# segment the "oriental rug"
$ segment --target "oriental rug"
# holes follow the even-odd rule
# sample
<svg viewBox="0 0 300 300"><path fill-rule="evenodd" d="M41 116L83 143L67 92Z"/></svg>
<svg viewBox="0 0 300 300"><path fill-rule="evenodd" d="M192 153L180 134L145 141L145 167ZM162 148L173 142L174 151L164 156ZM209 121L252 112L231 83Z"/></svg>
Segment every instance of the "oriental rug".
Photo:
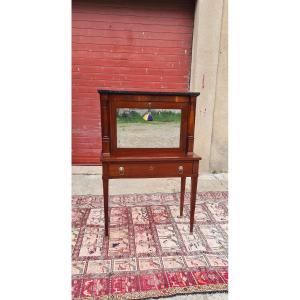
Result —
<svg viewBox="0 0 300 300"><path fill-rule="evenodd" d="M185 294L215 292L226 292L228 287L227 240L227 204L228 192L206 192L197 194L194 230L193 234L189 234L189 193L185 193L185 204L183 217L179 218L179 193L167 194L142 194L120 195L110 196L109 203L110 223L109 227L110 233L109 239L104 237L103 196L72 196L72 298L77 300L124 299L143 299L155 297L164 297L179 294Z"/></svg>

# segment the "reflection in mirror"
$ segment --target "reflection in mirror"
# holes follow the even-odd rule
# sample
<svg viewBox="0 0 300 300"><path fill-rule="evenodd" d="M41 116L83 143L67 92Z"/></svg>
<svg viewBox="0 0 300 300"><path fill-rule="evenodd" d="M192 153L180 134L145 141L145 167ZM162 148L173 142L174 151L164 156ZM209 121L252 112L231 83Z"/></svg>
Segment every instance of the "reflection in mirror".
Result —
<svg viewBox="0 0 300 300"><path fill-rule="evenodd" d="M129 108L119 108L117 111L117 148L179 148L180 144L181 109L153 109L149 110L145 109Z"/></svg>

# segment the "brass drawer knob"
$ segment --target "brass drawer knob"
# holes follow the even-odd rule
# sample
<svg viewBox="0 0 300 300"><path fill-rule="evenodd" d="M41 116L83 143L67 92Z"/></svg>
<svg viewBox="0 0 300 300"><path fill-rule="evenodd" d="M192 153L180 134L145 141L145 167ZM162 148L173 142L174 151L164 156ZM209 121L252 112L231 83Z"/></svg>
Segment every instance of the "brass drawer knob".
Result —
<svg viewBox="0 0 300 300"><path fill-rule="evenodd" d="M178 168L178 172L179 174L183 174L183 166L179 166Z"/></svg>
<svg viewBox="0 0 300 300"><path fill-rule="evenodd" d="M119 175L124 175L124 171L125 173L124 168L124 167L119 167Z"/></svg>

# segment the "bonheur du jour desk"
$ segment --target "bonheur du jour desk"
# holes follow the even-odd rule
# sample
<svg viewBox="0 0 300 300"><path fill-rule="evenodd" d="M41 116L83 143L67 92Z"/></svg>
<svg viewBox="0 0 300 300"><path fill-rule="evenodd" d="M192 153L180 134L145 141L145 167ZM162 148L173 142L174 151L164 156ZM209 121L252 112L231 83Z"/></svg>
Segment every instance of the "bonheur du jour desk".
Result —
<svg viewBox="0 0 300 300"><path fill-rule="evenodd" d="M186 177L191 177L190 220L190 232L193 231L197 184L200 157L193 152L196 100L200 93L188 92L153 92L98 90L100 96L102 136L102 153L101 157L103 169L103 190L104 202L105 236L109 235L109 216L108 211L109 201L109 179L134 178L148 178L181 177L180 217L183 213L184 197Z"/></svg>

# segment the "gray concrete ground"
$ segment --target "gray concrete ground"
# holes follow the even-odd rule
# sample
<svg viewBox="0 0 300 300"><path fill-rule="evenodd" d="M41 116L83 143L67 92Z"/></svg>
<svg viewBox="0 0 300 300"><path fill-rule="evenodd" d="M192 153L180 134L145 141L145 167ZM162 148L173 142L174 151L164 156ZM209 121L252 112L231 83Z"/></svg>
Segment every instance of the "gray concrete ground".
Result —
<svg viewBox="0 0 300 300"><path fill-rule="evenodd" d="M163 193L180 192L180 178L160 178L158 179L118 179L110 180L109 191L110 195L138 193L156 193L160 192ZM72 166L72 195L102 195L103 193L101 175L102 177L102 168L100 167ZM203 173L198 178L198 191L228 191L228 178L227 173L213 174ZM163 299L178 300L182 300L186 299L191 300L228 300L228 295L224 293L217 293L215 294L204 294L186 295L169 297ZM187 178L186 191L190 191L190 178Z"/></svg>
<svg viewBox="0 0 300 300"><path fill-rule="evenodd" d="M160 192L163 193L180 192L180 178L162 178L154 179L150 179L112 179L109 183L109 193L113 195L120 194L143 193L156 193ZM72 195L103 195L102 182L102 167L95 167L73 166L72 171L73 172L72 179ZM198 176L198 191L227 191L228 181L227 173L213 174L205 173ZM186 191L190 191L190 178L187 178L186 187Z"/></svg>

